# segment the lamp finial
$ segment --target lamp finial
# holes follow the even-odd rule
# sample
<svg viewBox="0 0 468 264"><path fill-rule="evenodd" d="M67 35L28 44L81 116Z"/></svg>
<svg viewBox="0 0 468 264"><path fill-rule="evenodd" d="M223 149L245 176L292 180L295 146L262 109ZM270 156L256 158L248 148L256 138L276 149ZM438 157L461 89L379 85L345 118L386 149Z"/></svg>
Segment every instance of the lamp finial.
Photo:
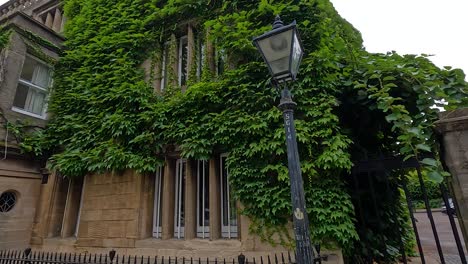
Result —
<svg viewBox="0 0 468 264"><path fill-rule="evenodd" d="M276 29L284 26L284 24L281 20L280 16L278 15L276 15L275 20L273 24L273 29Z"/></svg>

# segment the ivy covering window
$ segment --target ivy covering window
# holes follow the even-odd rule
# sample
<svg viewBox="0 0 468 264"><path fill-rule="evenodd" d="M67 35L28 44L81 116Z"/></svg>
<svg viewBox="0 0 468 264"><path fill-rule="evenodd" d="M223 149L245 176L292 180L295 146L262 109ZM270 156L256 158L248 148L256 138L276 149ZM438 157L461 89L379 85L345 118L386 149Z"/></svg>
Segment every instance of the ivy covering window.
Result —
<svg viewBox="0 0 468 264"><path fill-rule="evenodd" d="M188 76L188 40L187 36L180 37L179 52L178 75L179 79L179 85L181 86L186 85Z"/></svg>
<svg viewBox="0 0 468 264"><path fill-rule="evenodd" d="M166 42L164 45L163 51L162 58L161 83L161 91L162 91L167 87L168 81L168 70L169 58L170 46L170 42Z"/></svg>
<svg viewBox="0 0 468 264"><path fill-rule="evenodd" d="M203 70L203 66L205 59L205 49L204 40L200 33L200 35L198 37L197 45L196 49L197 58L196 63L197 61L197 76L198 80L200 80L202 75Z"/></svg>
<svg viewBox="0 0 468 264"><path fill-rule="evenodd" d="M51 68L37 59L27 55L25 59L23 67L17 88L13 104L13 110L29 113L43 117L46 111L46 106L47 90L51 82Z"/></svg>

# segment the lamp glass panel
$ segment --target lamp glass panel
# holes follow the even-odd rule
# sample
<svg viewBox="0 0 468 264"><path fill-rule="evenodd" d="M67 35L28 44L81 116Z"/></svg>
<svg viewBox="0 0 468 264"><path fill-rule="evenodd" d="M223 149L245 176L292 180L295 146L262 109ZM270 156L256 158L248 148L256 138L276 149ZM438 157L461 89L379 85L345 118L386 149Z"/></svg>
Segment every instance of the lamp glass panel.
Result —
<svg viewBox="0 0 468 264"><path fill-rule="evenodd" d="M298 73L303 51L299 42L297 34L294 34L294 38L292 54L292 59L291 64L292 62L291 68L292 74L294 77Z"/></svg>
<svg viewBox="0 0 468 264"><path fill-rule="evenodd" d="M266 59L269 65L273 75L289 70L289 59L291 48L293 32L293 28L289 30L285 31L258 41L258 44Z"/></svg>

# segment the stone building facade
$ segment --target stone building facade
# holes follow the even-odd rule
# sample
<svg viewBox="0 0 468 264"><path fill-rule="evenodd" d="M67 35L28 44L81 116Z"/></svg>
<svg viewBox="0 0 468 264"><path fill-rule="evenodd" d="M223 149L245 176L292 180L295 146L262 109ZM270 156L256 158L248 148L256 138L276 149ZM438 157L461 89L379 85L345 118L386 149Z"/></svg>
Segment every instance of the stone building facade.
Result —
<svg viewBox="0 0 468 264"><path fill-rule="evenodd" d="M0 51L0 249L24 247L28 246L31 238L31 230L36 212L37 202L40 195L44 164L20 152L14 130L15 126L20 124L31 129L38 129L44 126L47 118L47 91L50 85L52 69L50 62L45 62L44 58L57 59L61 44L64 39L59 33L62 29L61 7L58 1L32 0L23 0L19 1L9 1L0 7L0 26L6 31L10 31L9 42L5 48ZM34 41L36 37L45 41L40 42Z"/></svg>
<svg viewBox="0 0 468 264"><path fill-rule="evenodd" d="M0 250L31 246L38 250L92 252L106 252L111 249L117 249L120 254L135 254L169 256L224 257L235 257L241 252L247 255L262 255L275 251L287 251L281 247L273 247L261 242L260 238L249 234L249 219L240 214L241 204L231 197L228 181L229 174L226 164L227 153L219 153L208 160L197 160L183 159L176 147L166 149L165 164L154 174L142 175L130 170L121 173L91 174L84 177L71 179L57 172L47 173L44 161L36 160L20 152L17 141L8 130L11 124L26 124L33 129L44 127L47 120L47 100L52 80L53 61L57 59L64 38L61 34L65 22L60 1L56 0L12 0L0 7L0 25L12 30L8 46L1 52L0 91L0 104L3 120L0 129L0 154L0 194L5 194L4 202L0 201ZM196 26L190 23L181 24L178 36L172 35L161 51L159 64L147 59L142 65L156 93L162 92L169 84L176 85L184 90L189 77L202 78L202 60L207 62L208 68L215 76L225 67L220 52L216 53L214 45L196 31ZM7 205L5 212L1 211L2 205ZM13 207L9 205L13 199ZM333 262L333 256L328 259ZM47 41L33 41L39 39Z"/></svg>

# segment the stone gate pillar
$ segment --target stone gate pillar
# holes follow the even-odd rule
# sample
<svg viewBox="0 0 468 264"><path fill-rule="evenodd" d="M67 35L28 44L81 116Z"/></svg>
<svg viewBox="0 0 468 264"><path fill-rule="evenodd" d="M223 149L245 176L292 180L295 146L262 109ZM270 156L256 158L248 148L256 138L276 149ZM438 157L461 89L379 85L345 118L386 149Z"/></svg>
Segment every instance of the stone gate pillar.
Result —
<svg viewBox="0 0 468 264"><path fill-rule="evenodd" d="M468 245L468 159L468 108L457 109L457 110L440 113L439 120L435 123L437 132L441 133L441 157L445 162L452 176L449 181L450 182L454 197L458 205L459 214L458 217L466 245Z"/></svg>

